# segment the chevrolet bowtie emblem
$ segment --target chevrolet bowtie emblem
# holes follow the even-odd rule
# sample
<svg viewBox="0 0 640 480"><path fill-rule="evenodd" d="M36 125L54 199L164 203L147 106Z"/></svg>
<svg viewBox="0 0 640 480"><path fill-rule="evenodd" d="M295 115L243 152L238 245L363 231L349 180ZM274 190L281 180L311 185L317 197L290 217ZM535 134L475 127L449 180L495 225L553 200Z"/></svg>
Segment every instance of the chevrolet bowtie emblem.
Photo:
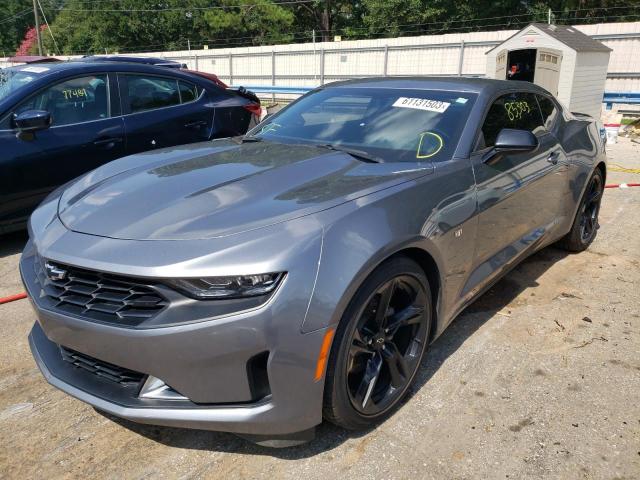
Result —
<svg viewBox="0 0 640 480"><path fill-rule="evenodd" d="M64 280L67 274L67 271L61 268L46 262L45 264L45 268L47 276L50 280L56 281L57 280Z"/></svg>

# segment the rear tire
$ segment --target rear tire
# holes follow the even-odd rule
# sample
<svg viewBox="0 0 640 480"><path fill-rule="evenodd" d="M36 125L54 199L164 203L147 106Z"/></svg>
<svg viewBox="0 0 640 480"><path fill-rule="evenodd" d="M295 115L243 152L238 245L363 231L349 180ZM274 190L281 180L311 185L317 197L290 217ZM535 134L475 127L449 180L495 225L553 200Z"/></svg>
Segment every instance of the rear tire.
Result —
<svg viewBox="0 0 640 480"><path fill-rule="evenodd" d="M567 235L558 242L558 246L570 252L580 252L586 250L596 237L599 228L598 217L602 196L604 189L604 180L603 175L600 169L596 168L588 182L587 187L580 202L578 210L571 229Z"/></svg>
<svg viewBox="0 0 640 480"><path fill-rule="evenodd" d="M366 429L388 417L398 406L409 389L418 370L429 338L432 318L432 302L429 284L424 272L417 263L407 257L395 257L381 264L365 281L355 294L343 316L335 335L326 376L323 414L324 418L341 427L353 430Z"/></svg>

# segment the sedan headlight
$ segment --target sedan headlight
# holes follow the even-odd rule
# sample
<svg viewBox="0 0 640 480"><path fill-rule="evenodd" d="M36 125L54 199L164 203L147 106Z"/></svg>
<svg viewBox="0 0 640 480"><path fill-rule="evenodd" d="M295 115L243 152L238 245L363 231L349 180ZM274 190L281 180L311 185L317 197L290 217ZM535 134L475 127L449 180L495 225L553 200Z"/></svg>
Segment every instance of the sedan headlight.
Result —
<svg viewBox="0 0 640 480"><path fill-rule="evenodd" d="M263 295L273 292L284 276L284 272L274 273L239 276L228 276L182 279L176 279L171 281L174 287L197 299L226 299L251 297Z"/></svg>

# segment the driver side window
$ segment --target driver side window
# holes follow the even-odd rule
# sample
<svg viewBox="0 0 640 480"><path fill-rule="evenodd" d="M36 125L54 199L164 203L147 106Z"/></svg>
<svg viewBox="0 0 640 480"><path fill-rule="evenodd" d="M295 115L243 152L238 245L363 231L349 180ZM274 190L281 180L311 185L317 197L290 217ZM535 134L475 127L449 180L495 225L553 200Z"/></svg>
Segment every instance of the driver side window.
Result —
<svg viewBox="0 0 640 480"><path fill-rule="evenodd" d="M19 105L14 111L16 115L29 110L44 110L50 112L52 119L52 126L59 126L87 122L110 117L109 106L109 99L107 75L96 75L69 79L48 88Z"/></svg>
<svg viewBox="0 0 640 480"><path fill-rule="evenodd" d="M528 93L512 93L499 97L491 106L482 127L477 150L494 146L499 132L504 128L526 130L536 134L544 130L544 127L538 105L534 94Z"/></svg>

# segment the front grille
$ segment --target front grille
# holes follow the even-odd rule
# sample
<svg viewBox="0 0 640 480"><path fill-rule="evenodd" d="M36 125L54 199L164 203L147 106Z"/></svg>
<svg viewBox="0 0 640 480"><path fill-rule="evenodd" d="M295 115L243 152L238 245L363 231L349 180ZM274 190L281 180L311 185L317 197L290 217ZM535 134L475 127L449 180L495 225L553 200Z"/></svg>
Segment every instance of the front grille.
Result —
<svg viewBox="0 0 640 480"><path fill-rule="evenodd" d="M79 368L81 368L97 376L110 381L124 385L139 384L143 378L144 374L130 370L105 362L101 361L89 356L67 348L60 345L60 350L63 360Z"/></svg>
<svg viewBox="0 0 640 480"><path fill-rule="evenodd" d="M167 300L155 289L141 280L64 265L36 258L34 262L34 266L37 280L42 290L41 298L46 299L50 307L61 312L107 323L129 326L135 326L145 320L152 318L168 305ZM65 273L56 279L50 277L45 271L45 263Z"/></svg>

